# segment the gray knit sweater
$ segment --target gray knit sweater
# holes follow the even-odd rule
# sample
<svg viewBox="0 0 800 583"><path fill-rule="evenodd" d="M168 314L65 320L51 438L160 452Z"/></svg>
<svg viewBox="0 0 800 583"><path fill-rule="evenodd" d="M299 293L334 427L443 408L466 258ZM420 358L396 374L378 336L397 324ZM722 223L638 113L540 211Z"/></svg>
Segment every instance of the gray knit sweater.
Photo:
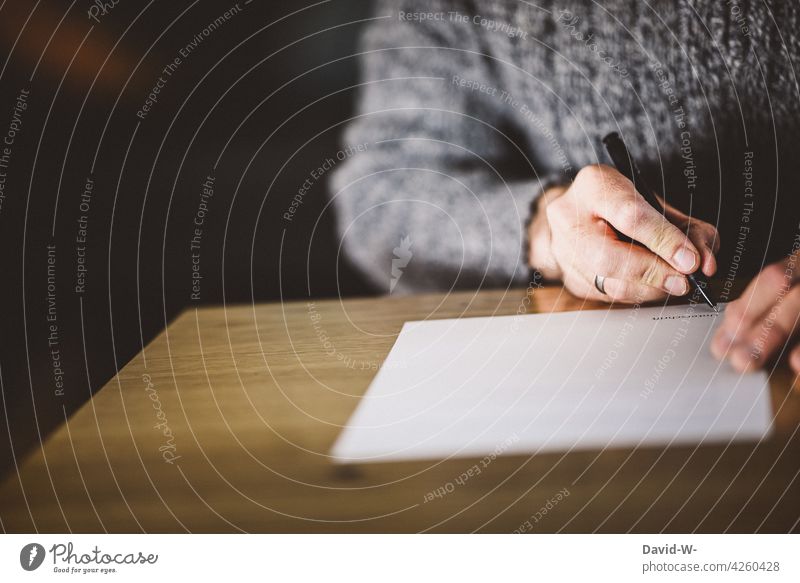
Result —
<svg viewBox="0 0 800 583"><path fill-rule="evenodd" d="M723 246L722 276L740 277L745 264L757 269L771 255L787 254L798 228L798 153L800 149L798 82L793 66L800 54L800 9L797 1L621 0L599 3L588 0L477 2L435 0L416 2L381 0L363 38L362 79L358 109L344 136L350 153L332 176L332 192L342 244L348 259L381 290L402 292L524 283L527 273L524 233L532 202L545 184L566 181L584 165L606 161L599 139L608 131L619 131L652 180L672 203L721 227Z"/></svg>

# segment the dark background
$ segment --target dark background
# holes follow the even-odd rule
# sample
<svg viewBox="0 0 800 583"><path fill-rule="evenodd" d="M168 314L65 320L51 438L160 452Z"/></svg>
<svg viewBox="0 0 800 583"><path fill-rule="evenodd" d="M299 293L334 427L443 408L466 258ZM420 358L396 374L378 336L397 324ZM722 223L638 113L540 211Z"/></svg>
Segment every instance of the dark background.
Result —
<svg viewBox="0 0 800 583"><path fill-rule="evenodd" d="M0 473L9 472L24 454L111 377L189 303L233 303L372 292L339 256L330 209L326 209L328 173L311 187L290 223L282 218L290 202L311 171L338 152L341 126L352 113L357 79L357 38L364 19L372 16L369 1L238 3L242 10L200 42L169 78L144 121L136 115L165 67L209 24L235 4L231 2L120 2L94 22L86 14L92 2L8 0L0 12L0 141L6 135L20 91L30 91L20 130L14 137L0 218L0 303L3 307L0 340ZM214 193L204 220L200 254L201 301L191 300L192 258L189 246L204 181L214 173ZM87 215L86 284L84 293L76 293L78 216ZM54 313L48 301L48 245L55 245ZM51 348L57 348L63 377L63 395L57 394ZM87 177L95 181L87 213L79 208ZM48 345L49 325L57 325L58 344Z"/></svg>

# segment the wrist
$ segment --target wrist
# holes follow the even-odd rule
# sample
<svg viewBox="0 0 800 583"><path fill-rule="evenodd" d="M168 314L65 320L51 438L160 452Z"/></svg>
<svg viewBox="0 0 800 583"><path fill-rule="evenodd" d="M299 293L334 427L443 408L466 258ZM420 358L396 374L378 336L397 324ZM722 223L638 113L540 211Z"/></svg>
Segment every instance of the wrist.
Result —
<svg viewBox="0 0 800 583"><path fill-rule="evenodd" d="M561 279L561 271L552 252L552 236L550 226L547 217L547 207L551 202L565 193L568 188L564 186L554 186L545 190L538 198L532 208L532 216L529 224L528 233L529 248L528 253L528 265L540 272L545 279L556 280Z"/></svg>

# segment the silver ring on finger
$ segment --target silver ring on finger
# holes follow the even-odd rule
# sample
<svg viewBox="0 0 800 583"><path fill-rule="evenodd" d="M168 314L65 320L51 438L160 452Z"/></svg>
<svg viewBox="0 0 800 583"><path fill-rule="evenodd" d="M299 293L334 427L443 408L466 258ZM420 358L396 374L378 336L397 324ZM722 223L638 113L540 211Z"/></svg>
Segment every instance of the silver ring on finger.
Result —
<svg viewBox="0 0 800 583"><path fill-rule="evenodd" d="M604 288L605 277L600 275L596 275L594 281L595 288L602 294L607 296L607 293Z"/></svg>

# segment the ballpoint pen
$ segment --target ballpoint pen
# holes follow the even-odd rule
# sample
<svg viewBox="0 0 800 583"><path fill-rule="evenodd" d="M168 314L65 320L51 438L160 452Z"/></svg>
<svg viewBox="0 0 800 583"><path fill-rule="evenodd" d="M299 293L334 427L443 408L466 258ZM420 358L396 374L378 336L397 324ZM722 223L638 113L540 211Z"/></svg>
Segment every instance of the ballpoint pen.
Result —
<svg viewBox="0 0 800 583"><path fill-rule="evenodd" d="M604 137L602 141L616 169L633 183L636 189L651 206L663 214L665 209L657 197L655 192L646 181L628 150L624 142L617 132L611 132ZM719 311L717 305L710 297L704 288L706 284L699 268L694 274L689 274L687 278L696 291L700 294L706 304L715 311ZM631 242L630 238L617 231L618 236L622 239Z"/></svg>

